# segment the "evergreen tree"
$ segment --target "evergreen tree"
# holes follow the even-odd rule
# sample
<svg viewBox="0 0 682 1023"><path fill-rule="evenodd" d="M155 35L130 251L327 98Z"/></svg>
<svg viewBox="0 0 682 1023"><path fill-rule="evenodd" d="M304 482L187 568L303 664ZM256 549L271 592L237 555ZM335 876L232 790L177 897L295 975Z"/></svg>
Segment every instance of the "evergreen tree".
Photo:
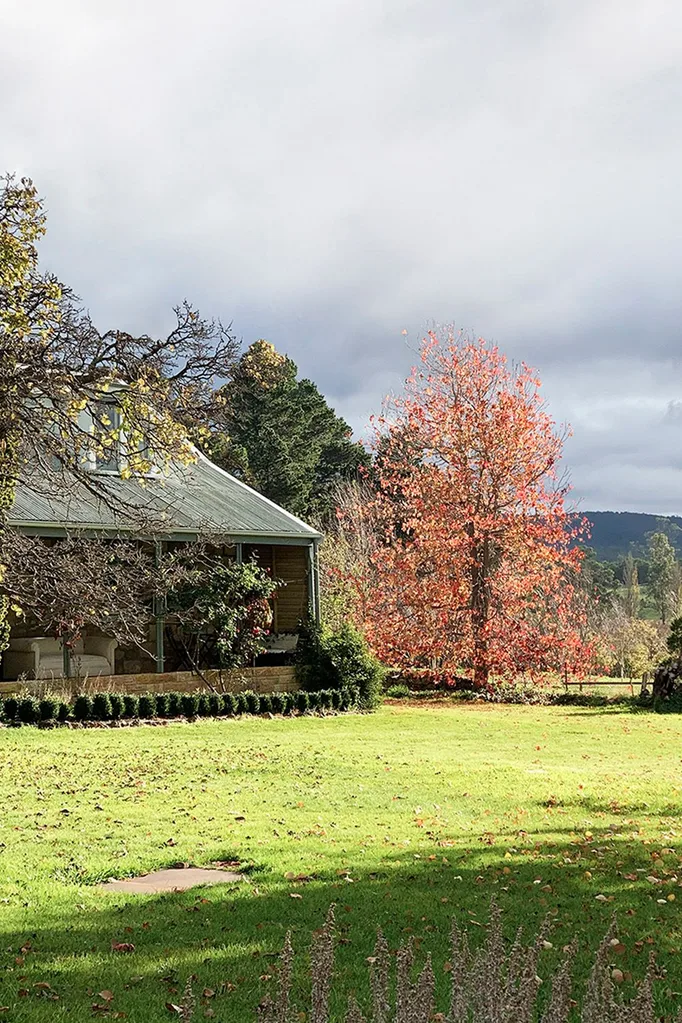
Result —
<svg viewBox="0 0 682 1023"><path fill-rule="evenodd" d="M362 446L352 441L348 424L334 412L312 381L298 378L296 365L289 357L280 354L268 341L260 340L252 344L237 362L220 394L225 403L227 425L225 431L212 434L209 453L217 463L296 515L306 518L322 517L331 510L333 486L340 481L355 478L360 466L369 464L369 458Z"/></svg>
<svg viewBox="0 0 682 1023"><path fill-rule="evenodd" d="M609 562L598 562L594 549L590 547L584 547L585 552L581 567L579 579L579 585L589 596L592 600L601 603L610 602L615 596L617 589L617 583L614 565Z"/></svg>

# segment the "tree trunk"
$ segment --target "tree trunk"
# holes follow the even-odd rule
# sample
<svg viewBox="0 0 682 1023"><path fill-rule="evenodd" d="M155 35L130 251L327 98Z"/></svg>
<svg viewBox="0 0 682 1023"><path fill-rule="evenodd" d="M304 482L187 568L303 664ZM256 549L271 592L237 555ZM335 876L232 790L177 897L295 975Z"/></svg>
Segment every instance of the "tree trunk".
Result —
<svg viewBox="0 0 682 1023"><path fill-rule="evenodd" d="M486 634L489 616L490 594L490 538L485 534L481 540L475 541L473 524L469 524L466 529L472 539L471 595L474 683L478 688L488 684L490 672L488 652L488 642Z"/></svg>
<svg viewBox="0 0 682 1023"><path fill-rule="evenodd" d="M11 424L0 422L0 542L2 540L7 523L7 514L14 503L18 466L19 437ZM10 603L8 597L0 592L0 653L8 648L10 635L9 622ZM0 559L0 587L5 567ZM0 402L5 401L5 396L0 393Z"/></svg>

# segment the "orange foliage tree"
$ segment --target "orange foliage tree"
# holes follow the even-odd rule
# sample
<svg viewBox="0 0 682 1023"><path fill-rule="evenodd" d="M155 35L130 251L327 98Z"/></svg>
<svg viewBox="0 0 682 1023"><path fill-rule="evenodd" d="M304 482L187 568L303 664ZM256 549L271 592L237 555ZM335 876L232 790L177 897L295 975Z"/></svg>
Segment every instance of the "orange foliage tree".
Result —
<svg viewBox="0 0 682 1023"><path fill-rule="evenodd" d="M564 436L544 408L538 376L525 365L511 367L497 347L450 330L430 333L422 342L421 367L412 371L402 395L391 400L376 423L376 494L370 508L378 540L367 568L372 586L364 588L362 614L367 635L379 656L390 665L424 665L472 673L475 684L484 685L494 676L563 668L580 671L591 653L582 638L585 624L577 581L582 554L576 543L586 527L564 508L568 488L558 471Z"/></svg>

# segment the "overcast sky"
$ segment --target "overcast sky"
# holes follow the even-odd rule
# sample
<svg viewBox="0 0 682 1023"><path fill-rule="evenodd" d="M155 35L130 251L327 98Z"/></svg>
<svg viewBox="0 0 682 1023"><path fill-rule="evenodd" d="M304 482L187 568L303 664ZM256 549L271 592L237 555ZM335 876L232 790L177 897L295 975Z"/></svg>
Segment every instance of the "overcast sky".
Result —
<svg viewBox="0 0 682 1023"><path fill-rule="evenodd" d="M157 333L170 326L172 304L185 297L232 325L246 343L263 336L291 355L357 431L411 366L413 346L430 322L451 322L496 341L508 354L538 367L552 414L574 426L567 457L579 506L682 514L682 6L678 0L172 0L31 0L0 0L0 167L32 176L48 202L49 230L43 260L81 295L99 326Z"/></svg>

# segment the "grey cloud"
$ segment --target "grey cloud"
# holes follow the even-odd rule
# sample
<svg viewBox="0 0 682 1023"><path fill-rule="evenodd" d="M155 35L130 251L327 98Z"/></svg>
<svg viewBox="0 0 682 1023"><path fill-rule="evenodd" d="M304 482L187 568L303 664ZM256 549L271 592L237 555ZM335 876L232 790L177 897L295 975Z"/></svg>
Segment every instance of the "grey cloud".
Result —
<svg viewBox="0 0 682 1023"><path fill-rule="evenodd" d="M682 488L672 404L682 398L679 380L681 291L680 102L682 98L682 10L674 0L465 1L341 0L237 3L233 0L120 0L107 8L81 0L37 1L5 10L0 44L0 92L3 108L2 163L34 177L48 200L49 228L44 260L76 289L101 325L160 332L169 322L169 306L185 295L233 325L246 342L266 335L316 380L358 431L415 359L400 331L415 341L429 320L458 322L540 368L552 412L575 425L567 450L577 497L587 506L681 510Z"/></svg>

